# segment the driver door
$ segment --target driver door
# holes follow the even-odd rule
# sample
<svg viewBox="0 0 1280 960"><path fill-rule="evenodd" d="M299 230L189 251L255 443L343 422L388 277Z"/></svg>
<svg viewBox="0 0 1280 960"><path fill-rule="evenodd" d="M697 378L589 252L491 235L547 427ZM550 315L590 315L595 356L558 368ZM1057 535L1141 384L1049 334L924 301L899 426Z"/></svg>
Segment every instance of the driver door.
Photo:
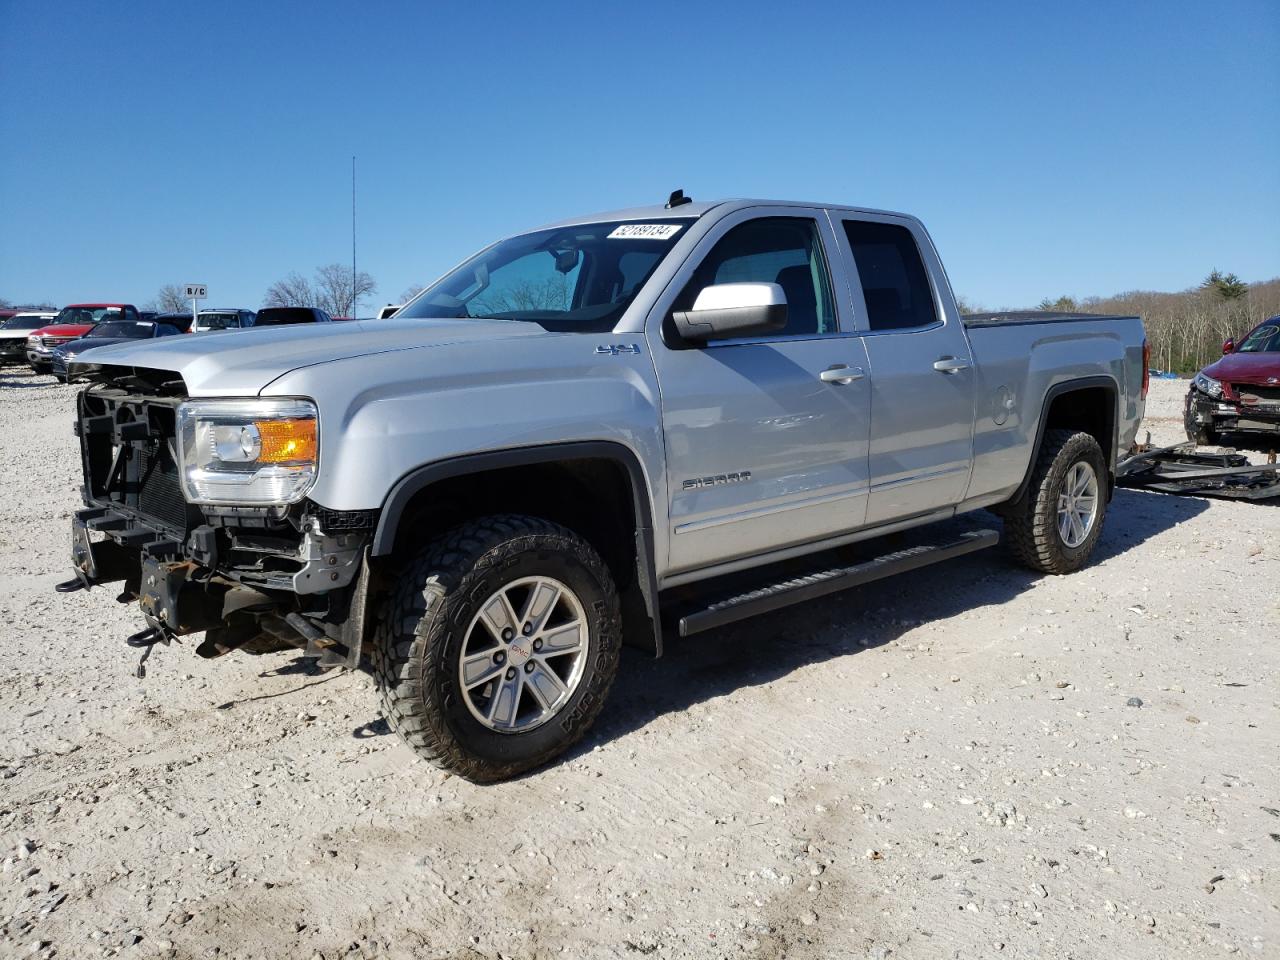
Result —
<svg viewBox="0 0 1280 960"><path fill-rule="evenodd" d="M822 211L787 207L746 209L728 217L709 232L673 283L674 296L660 301L648 334L660 387L670 495L669 572L676 574L820 540L862 525L867 509L870 394L865 350L860 336L846 331L845 303L833 293L846 281L843 272L830 270L837 244ZM682 340L675 331L671 313L688 309L707 285L744 282L777 283L787 298L787 325L779 334L694 344ZM837 379L833 367L848 374Z"/></svg>

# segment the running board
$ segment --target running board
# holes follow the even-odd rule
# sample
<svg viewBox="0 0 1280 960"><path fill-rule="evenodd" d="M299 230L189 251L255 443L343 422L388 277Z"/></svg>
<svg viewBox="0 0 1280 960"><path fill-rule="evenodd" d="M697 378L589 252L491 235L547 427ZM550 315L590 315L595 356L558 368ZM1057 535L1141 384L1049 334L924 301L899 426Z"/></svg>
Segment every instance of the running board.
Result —
<svg viewBox="0 0 1280 960"><path fill-rule="evenodd" d="M798 603L811 600L894 575L911 571L979 550L994 546L999 542L999 533L991 528L967 532L950 542L915 546L893 552L850 566L817 571L721 600L679 618L679 635L687 636Z"/></svg>

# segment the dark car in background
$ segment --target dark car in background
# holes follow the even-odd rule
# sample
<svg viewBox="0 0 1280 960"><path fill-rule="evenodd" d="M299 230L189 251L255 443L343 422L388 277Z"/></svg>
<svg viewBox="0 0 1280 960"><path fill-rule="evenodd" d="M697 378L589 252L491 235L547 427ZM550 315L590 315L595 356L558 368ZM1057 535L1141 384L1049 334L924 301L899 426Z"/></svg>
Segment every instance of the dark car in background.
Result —
<svg viewBox="0 0 1280 960"><path fill-rule="evenodd" d="M257 312L254 325L258 327L267 326L286 325L318 322L323 323L333 322L333 318L325 311L319 308L303 307L268 307Z"/></svg>
<svg viewBox="0 0 1280 960"><path fill-rule="evenodd" d="M182 331L171 324L152 321L121 321L100 322L90 335L67 343L52 350L50 364L53 375L61 382L68 382L69 365L94 348L120 343L166 336L180 335Z"/></svg>
<svg viewBox="0 0 1280 960"><path fill-rule="evenodd" d="M1280 314L1265 320L1246 335L1238 344L1231 338L1223 344L1223 357L1200 371L1193 380L1184 405L1184 423L1189 439L1201 444L1217 444L1222 434L1242 434L1269 439L1274 443L1280 441Z"/></svg>
<svg viewBox="0 0 1280 960"><path fill-rule="evenodd" d="M182 333L190 333L193 322L192 313L184 311L183 312L159 313L144 318L160 324L167 324L176 328Z"/></svg>

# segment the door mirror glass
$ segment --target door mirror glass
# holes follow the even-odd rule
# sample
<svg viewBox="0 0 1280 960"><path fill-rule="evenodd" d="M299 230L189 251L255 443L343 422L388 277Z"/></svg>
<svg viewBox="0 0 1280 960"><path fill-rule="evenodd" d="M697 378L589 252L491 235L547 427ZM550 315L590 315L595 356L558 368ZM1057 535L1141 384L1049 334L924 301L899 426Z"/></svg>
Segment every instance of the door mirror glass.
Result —
<svg viewBox="0 0 1280 960"><path fill-rule="evenodd" d="M1236 346L1233 338L1228 338L1223 344L1222 349L1223 355L1227 355L1235 351Z"/></svg>
<svg viewBox="0 0 1280 960"><path fill-rule="evenodd" d="M771 282L742 282L717 284L705 287L699 293L690 311L675 311L673 317L677 330L684 339L696 342L783 333L787 325L787 299L780 284Z"/></svg>

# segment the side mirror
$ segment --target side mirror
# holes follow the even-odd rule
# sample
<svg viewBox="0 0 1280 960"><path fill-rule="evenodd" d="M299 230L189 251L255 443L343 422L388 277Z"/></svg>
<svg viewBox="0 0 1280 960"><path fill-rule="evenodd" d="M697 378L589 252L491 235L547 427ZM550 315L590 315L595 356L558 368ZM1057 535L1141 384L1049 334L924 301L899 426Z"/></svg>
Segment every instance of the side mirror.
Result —
<svg viewBox="0 0 1280 960"><path fill-rule="evenodd" d="M1222 350L1224 356L1232 353L1235 351L1236 345L1233 338L1229 338L1222 344Z"/></svg>
<svg viewBox="0 0 1280 960"><path fill-rule="evenodd" d="M684 339L696 342L771 334L783 331L787 323L787 301L781 286L776 283L744 282L718 284L705 287L699 294L691 310L673 312L673 319L677 330Z"/></svg>

